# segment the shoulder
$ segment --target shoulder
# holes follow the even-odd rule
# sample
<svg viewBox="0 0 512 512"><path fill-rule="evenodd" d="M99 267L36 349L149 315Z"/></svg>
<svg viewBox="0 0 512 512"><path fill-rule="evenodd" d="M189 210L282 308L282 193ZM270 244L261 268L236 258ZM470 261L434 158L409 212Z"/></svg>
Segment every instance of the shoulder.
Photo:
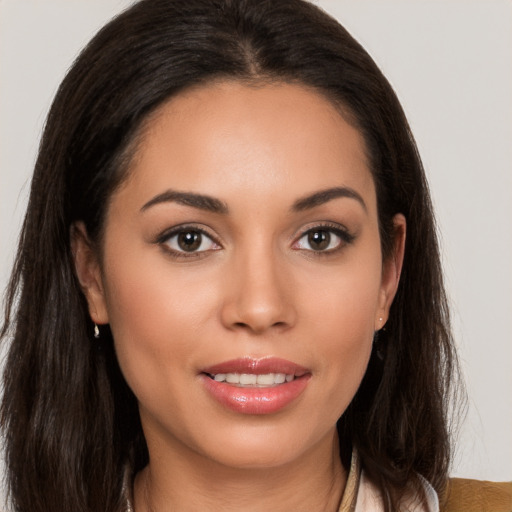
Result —
<svg viewBox="0 0 512 512"><path fill-rule="evenodd" d="M456 478L451 478L448 482L447 488L441 500L441 512L512 512L512 482L495 482Z"/></svg>

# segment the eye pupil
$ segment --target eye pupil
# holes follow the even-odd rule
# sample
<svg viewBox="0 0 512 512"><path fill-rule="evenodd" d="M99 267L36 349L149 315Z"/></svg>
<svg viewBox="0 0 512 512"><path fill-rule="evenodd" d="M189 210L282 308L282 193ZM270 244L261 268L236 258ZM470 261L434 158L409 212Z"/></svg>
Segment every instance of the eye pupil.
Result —
<svg viewBox="0 0 512 512"><path fill-rule="evenodd" d="M329 232L325 230L319 230L308 233L308 242L311 247L315 250L322 250L326 249L329 245L331 240L331 236Z"/></svg>
<svg viewBox="0 0 512 512"><path fill-rule="evenodd" d="M183 251L190 252L194 251L200 247L202 241L202 237L201 233L193 231L186 231L188 232L183 232L178 235L178 239L177 241L179 246Z"/></svg>

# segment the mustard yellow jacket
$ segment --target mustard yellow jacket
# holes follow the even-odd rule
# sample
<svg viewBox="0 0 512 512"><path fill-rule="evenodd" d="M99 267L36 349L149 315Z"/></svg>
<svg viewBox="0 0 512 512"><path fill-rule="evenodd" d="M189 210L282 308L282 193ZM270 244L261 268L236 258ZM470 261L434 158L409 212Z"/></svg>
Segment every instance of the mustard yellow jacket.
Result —
<svg viewBox="0 0 512 512"><path fill-rule="evenodd" d="M446 491L440 500L440 512L512 512L512 482L495 482L456 478L450 478Z"/></svg>

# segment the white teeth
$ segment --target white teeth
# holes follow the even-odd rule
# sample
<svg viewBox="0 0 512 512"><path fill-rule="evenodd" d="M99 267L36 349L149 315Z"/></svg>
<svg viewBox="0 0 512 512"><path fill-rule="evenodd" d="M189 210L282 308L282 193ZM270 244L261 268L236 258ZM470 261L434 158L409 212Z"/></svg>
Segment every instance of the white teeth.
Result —
<svg viewBox="0 0 512 512"><path fill-rule="evenodd" d="M242 385L255 385L257 382L257 375L253 374L241 374L239 379L239 383Z"/></svg>
<svg viewBox="0 0 512 512"><path fill-rule="evenodd" d="M252 374L226 373L228 374L219 373L210 376L217 382L224 382L241 386L257 386L262 387L275 385L293 381L295 376L292 374L277 373L261 374L258 375Z"/></svg>
<svg viewBox="0 0 512 512"><path fill-rule="evenodd" d="M263 374L257 376L257 384L260 385L271 385L275 383L275 375L273 374Z"/></svg>
<svg viewBox="0 0 512 512"><path fill-rule="evenodd" d="M275 374L275 383L278 384L284 383L286 379L286 375L282 373L278 373L280 374Z"/></svg>

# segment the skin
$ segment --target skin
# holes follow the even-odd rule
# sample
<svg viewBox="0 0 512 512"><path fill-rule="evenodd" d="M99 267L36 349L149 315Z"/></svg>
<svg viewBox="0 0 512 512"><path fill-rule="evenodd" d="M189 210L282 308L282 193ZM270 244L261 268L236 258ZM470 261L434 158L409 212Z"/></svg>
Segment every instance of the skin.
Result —
<svg viewBox="0 0 512 512"><path fill-rule="evenodd" d="M374 332L384 326L399 280L405 236L405 220L400 214L395 217L395 251L387 261L382 262L374 183L368 167L363 137L324 96L303 86L277 83L258 87L232 82L221 82L189 90L168 101L148 120L127 179L111 198L106 219L104 243L100 255L95 251L81 222L74 227L73 244L77 272L89 305L92 320L100 324L110 323L121 369L137 398L150 456L149 466L136 477L134 495L136 512L211 510L337 510L347 476L339 460L336 423L354 396L368 365ZM308 369L311 376L304 393L279 412L262 415L240 414L217 403L205 389L200 376L201 369L224 361L247 356L285 358ZM230 212L218 213L169 200L143 206L167 190L205 194L221 201ZM161 234L184 223L207 232L199 251L182 254L175 237L163 241ZM334 197L299 211L292 206L302 198L331 187L347 187L360 197ZM350 233L346 240L330 232L331 242L326 251L312 246L306 232L320 227L324 233L335 227Z"/></svg>

